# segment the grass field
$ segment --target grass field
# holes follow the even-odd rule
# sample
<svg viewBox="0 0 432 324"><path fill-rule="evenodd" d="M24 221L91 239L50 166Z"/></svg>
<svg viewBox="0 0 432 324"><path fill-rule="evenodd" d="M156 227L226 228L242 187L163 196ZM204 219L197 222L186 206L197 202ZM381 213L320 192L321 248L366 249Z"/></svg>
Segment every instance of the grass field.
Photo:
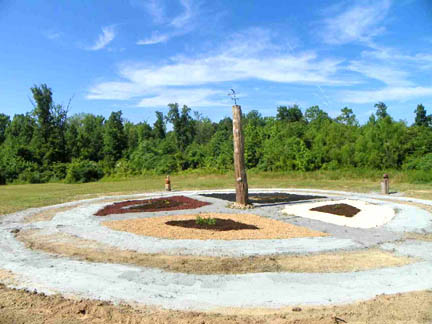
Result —
<svg viewBox="0 0 432 324"><path fill-rule="evenodd" d="M103 195L138 193L164 190L164 176L149 175L145 176L118 179L105 179L99 182L80 184L73 184L55 183L14 185L0 186L0 214L6 214L32 207L46 206L74 200L91 198ZM306 188L327 189L358 192L378 192L380 188L380 173L364 174L358 173L354 174L341 171L321 171L306 173L261 173L249 172L248 179L250 188ZM234 188L233 174L208 174L195 172L175 175L171 176L173 190L229 188ZM410 184L403 173L391 174L391 191L403 192L407 196L428 199L432 199L432 184Z"/></svg>

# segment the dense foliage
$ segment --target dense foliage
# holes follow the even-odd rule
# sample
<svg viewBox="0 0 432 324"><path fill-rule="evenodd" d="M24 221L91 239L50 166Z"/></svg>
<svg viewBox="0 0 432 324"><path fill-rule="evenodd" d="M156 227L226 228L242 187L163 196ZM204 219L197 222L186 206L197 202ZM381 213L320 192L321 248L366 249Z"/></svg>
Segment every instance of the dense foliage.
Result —
<svg viewBox="0 0 432 324"><path fill-rule="evenodd" d="M211 171L229 171L233 165L232 120L227 117L216 123L184 106L180 109L178 104L169 104L169 113L156 112L156 121L152 126L145 122L133 123L123 120L121 111L112 112L108 119L90 114L81 114L67 117L67 109L53 102L51 89L44 85L31 88L35 108L29 113L16 115L12 117L0 113L0 184L18 182L37 183L64 180L68 183L94 181L106 175L130 175L148 173L162 174L191 169L207 169ZM252 111L244 116L245 154L247 168L267 171L300 171L348 169L352 168L382 170L387 169L419 170L419 181L432 181L432 118L421 104L414 111L416 120L412 126L402 121L396 121L390 116L384 103L380 102L375 105L376 111L365 125L360 125L351 109L344 107L338 117L332 118L318 106L312 106L304 112L296 105L289 107L278 107L276 117L262 117L258 111Z"/></svg>

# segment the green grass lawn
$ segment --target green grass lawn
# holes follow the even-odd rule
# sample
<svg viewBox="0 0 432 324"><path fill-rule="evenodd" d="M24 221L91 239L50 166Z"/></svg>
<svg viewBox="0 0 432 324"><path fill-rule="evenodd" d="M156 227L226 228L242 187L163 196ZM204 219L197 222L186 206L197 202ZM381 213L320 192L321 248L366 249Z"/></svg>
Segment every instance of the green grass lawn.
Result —
<svg viewBox="0 0 432 324"><path fill-rule="evenodd" d="M0 186L0 214L5 214L32 207L46 206L74 200L98 197L104 195L139 193L164 190L164 176L149 175L124 179L105 179L99 182L80 184L68 184L58 183L36 184L14 185ZM308 188L325 189L360 192L378 192L380 188L380 177L376 174L364 176L356 175L351 178L349 174L337 171L330 172L290 173L261 173L249 172L248 179L250 188ZM234 174L208 174L195 172L175 175L171 176L173 190L229 188L234 188ZM407 196L416 197L426 199L432 199L432 184L412 184L405 182L403 176L395 174L391 181L391 191L403 192Z"/></svg>

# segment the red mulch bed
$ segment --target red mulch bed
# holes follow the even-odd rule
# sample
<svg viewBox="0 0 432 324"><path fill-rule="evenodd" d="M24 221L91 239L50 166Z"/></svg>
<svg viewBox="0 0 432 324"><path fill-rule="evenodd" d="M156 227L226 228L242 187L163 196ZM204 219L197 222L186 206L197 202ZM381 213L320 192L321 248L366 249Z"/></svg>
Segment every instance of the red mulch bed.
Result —
<svg viewBox="0 0 432 324"><path fill-rule="evenodd" d="M113 214L133 213L144 212L152 212L167 211L189 209L193 209L205 206L211 203L199 201L194 199L183 196L173 196L171 197L167 197L150 199L142 200L134 200L116 203L107 206L100 210L93 215L98 216L105 216Z"/></svg>
<svg viewBox="0 0 432 324"><path fill-rule="evenodd" d="M315 211L333 214L338 216L351 217L355 216L359 211L360 213L360 209L350 205L341 203L343 204L335 204L322 206L320 207L312 208L311 211Z"/></svg>
<svg viewBox="0 0 432 324"><path fill-rule="evenodd" d="M164 224L173 226L177 226L187 228L203 229L208 230L220 231L241 230L247 229L251 230L255 230L260 229L254 225L250 225L228 219L215 218L216 224L214 225L203 224L199 224L194 220L187 220L169 221Z"/></svg>

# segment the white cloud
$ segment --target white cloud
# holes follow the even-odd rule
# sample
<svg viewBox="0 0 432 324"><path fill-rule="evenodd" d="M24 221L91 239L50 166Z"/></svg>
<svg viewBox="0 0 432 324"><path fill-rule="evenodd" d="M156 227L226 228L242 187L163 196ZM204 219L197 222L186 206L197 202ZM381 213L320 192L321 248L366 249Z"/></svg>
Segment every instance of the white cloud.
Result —
<svg viewBox="0 0 432 324"><path fill-rule="evenodd" d="M139 45L152 45L165 42L171 37L169 34L165 34L153 33L151 37L146 39L140 40L138 40L136 44Z"/></svg>
<svg viewBox="0 0 432 324"><path fill-rule="evenodd" d="M346 91L342 93L342 101L345 102L361 104L366 103L375 103L381 101L406 101L412 99L426 97L432 97L432 87L426 87L419 86L415 87L388 87L378 90L365 91L361 90L357 91Z"/></svg>
<svg viewBox="0 0 432 324"><path fill-rule="evenodd" d="M193 58L180 57L172 58L170 62L163 65L154 65L146 63L136 64L125 63L119 69L119 76L125 81L115 82L102 82L93 86L89 91L87 98L92 99L119 99L123 100L151 95L162 100L162 94L168 90L173 93L174 89L191 87L195 89L225 82L229 82L254 79L280 83L327 84L347 85L333 76L339 70L341 61L330 59L318 59L314 52L305 52L291 55L286 49L275 46L265 30L255 29L233 37L218 49L213 51L209 54ZM199 90L201 95L211 96L208 91ZM152 101L146 100L141 101L141 105L150 102L154 104L156 99Z"/></svg>
<svg viewBox="0 0 432 324"><path fill-rule="evenodd" d="M219 98L226 96L226 92L205 88L190 88L188 89L165 89L158 91L157 90L155 95L141 99L137 106L144 107L165 107L168 103L172 103L176 102L181 104L185 104L189 106L199 107L212 106L227 106L227 100L223 101Z"/></svg>
<svg viewBox="0 0 432 324"><path fill-rule="evenodd" d="M180 2L184 9L183 13L179 15L172 20L170 24L176 28L180 28L184 27L187 23L189 23L192 18L195 14L195 9L192 4L192 0L180 0Z"/></svg>
<svg viewBox="0 0 432 324"><path fill-rule="evenodd" d="M349 64L348 69L362 74L369 78L375 79L380 81L387 85L396 86L410 86L414 84L408 80L409 72L400 69L394 66L388 62L372 62L364 60L362 61L354 61Z"/></svg>
<svg viewBox="0 0 432 324"><path fill-rule="evenodd" d="M193 18L197 15L198 11L198 5L190 0L179 0L183 8L182 13L176 16L169 21L165 25L166 31L163 33L154 32L150 37L139 40L135 43L138 45L152 45L165 42L172 38L186 34L193 30L195 28L195 24L193 22ZM151 5L148 9L151 13L153 17L159 17L158 22L162 22L164 15L162 8L157 4L159 3L154 0L150 2Z"/></svg>
<svg viewBox="0 0 432 324"><path fill-rule="evenodd" d="M355 41L368 42L374 37L380 34L384 31L384 28L380 25L386 17L391 4L391 0L378 0L372 1L367 1L357 2L358 4L340 13L334 17L328 18L324 20L324 27L321 33L325 42L329 44L343 44Z"/></svg>
<svg viewBox="0 0 432 324"><path fill-rule="evenodd" d="M162 23L165 19L165 14L164 9L161 5L159 0L145 0L145 7L148 12L152 17L154 22L157 23Z"/></svg>
<svg viewBox="0 0 432 324"><path fill-rule="evenodd" d="M96 42L91 46L87 48L89 50L96 51L104 48L114 39L116 35L115 31L114 26L107 26L102 28L102 32L99 36Z"/></svg>
<svg viewBox="0 0 432 324"><path fill-rule="evenodd" d="M60 32L50 31L46 31L44 34L48 39L53 40L60 38L62 35L62 33Z"/></svg>

